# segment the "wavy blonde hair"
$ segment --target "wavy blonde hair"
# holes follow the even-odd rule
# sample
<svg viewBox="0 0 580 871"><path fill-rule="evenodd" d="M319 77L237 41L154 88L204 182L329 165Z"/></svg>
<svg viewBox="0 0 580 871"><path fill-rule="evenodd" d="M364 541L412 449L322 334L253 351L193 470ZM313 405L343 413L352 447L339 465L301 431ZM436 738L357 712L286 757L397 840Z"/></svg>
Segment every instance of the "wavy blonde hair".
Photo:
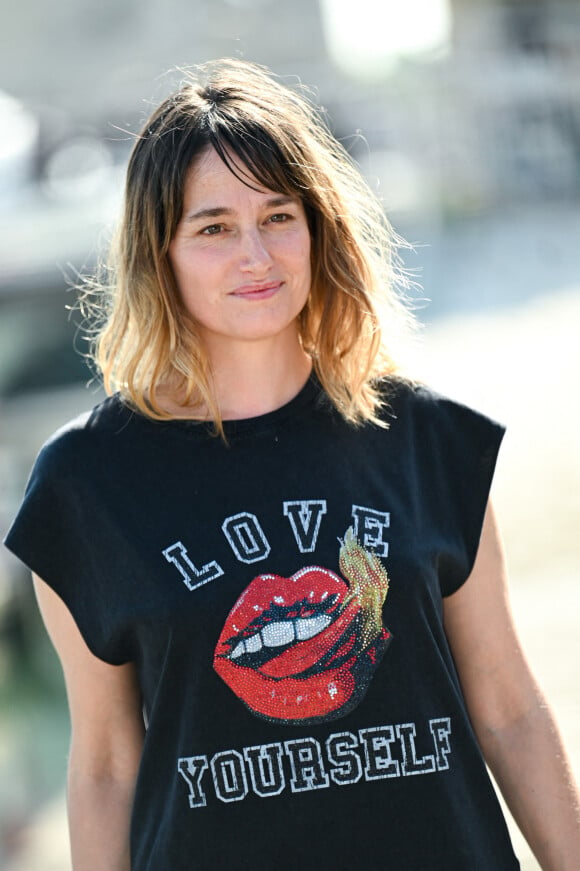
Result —
<svg viewBox="0 0 580 871"><path fill-rule="evenodd" d="M127 169L124 210L106 273L112 280L100 282L98 309L101 319L92 353L108 393L118 391L136 409L155 420L173 417L159 403L159 389L171 384L185 406L203 404L223 436L223 428L208 360L193 320L182 305L167 253L182 213L184 183L193 164L208 147L213 147L227 166L247 185L253 181L239 174L240 163L261 186L301 199L311 232L312 285L308 301L299 318L300 338L322 385L339 412L350 422L376 421L381 400L376 378L400 371L393 350L413 321L403 300L397 254L398 243L381 206L344 148L332 135L311 101L300 91L281 84L266 68L238 60L222 60L188 70L179 90L159 104L136 139Z"/></svg>

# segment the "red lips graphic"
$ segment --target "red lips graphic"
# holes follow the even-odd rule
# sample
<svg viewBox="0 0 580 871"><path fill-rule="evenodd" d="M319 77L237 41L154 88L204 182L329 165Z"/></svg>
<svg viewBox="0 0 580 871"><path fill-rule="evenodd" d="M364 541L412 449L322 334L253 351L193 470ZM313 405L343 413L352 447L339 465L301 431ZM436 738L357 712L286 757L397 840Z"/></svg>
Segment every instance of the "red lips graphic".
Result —
<svg viewBox="0 0 580 871"><path fill-rule="evenodd" d="M341 547L339 565L349 584L331 571L317 566L303 568L289 578L268 574L258 575L244 591L229 614L215 649L213 668L254 714L271 721L310 724L344 716L358 704L365 694L373 675L391 640L391 634L382 625L382 607L388 588L387 574L377 557L360 546L350 528Z"/></svg>

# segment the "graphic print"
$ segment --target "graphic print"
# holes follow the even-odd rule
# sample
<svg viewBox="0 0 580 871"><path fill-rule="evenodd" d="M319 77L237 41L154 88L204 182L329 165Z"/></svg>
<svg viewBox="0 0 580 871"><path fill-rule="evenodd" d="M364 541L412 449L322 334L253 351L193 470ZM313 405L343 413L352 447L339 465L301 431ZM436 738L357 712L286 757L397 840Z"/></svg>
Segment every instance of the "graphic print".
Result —
<svg viewBox="0 0 580 871"><path fill-rule="evenodd" d="M382 622L382 608L389 586L387 573L378 557L361 546L350 527L340 548L339 567L344 579L328 569L316 566L302 568L289 578L267 573L255 577L230 611L214 652L214 670L255 715L271 721L292 724L311 724L340 718L355 708L363 698L392 637Z"/></svg>

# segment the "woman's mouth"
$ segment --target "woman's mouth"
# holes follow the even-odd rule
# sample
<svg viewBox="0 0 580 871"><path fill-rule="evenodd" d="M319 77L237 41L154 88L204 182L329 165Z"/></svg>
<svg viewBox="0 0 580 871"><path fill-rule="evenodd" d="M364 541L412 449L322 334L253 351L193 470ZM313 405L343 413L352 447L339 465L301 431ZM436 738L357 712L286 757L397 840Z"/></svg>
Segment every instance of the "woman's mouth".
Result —
<svg viewBox="0 0 580 871"><path fill-rule="evenodd" d="M267 299L274 295L282 286L282 281L271 282L258 284L245 284L235 288L231 295L235 297L250 300L258 300Z"/></svg>

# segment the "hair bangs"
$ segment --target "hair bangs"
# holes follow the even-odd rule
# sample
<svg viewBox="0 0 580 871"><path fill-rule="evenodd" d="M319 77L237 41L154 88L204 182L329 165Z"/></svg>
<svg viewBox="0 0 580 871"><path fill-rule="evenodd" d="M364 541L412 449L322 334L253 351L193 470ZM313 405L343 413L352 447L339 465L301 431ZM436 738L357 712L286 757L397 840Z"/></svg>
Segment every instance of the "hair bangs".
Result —
<svg viewBox="0 0 580 871"><path fill-rule="evenodd" d="M228 168L242 183L255 190L256 184L276 192L302 197L301 185L297 170L297 163L285 155L278 142L265 128L264 124L253 119L236 117L232 119L218 107L213 107L216 111L208 113L207 124L207 135L208 141Z"/></svg>

